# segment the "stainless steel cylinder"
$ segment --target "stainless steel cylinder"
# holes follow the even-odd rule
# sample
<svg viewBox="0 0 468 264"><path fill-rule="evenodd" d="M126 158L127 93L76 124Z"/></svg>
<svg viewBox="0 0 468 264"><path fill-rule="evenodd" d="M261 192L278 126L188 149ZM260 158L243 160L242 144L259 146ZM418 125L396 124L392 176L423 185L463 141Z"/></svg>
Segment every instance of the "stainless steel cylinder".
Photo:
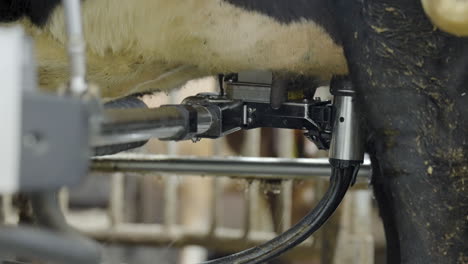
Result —
<svg viewBox="0 0 468 264"><path fill-rule="evenodd" d="M91 146L98 147L143 141L154 138L180 140L181 139L188 139L207 132L211 127L213 123L212 113L206 107L198 105L194 106L174 105L166 105L161 107L149 109L145 108L115 109L105 109L100 124L100 130L93 136Z"/></svg>
<svg viewBox="0 0 468 264"><path fill-rule="evenodd" d="M103 119L100 124L100 130L98 134L93 136L91 145L95 147L134 142L146 140L153 138L166 138L171 137L180 133L184 133L186 128L186 118L178 108L172 107L160 107L151 109L142 108L126 109L106 109L103 114Z"/></svg>
<svg viewBox="0 0 468 264"><path fill-rule="evenodd" d="M364 147L361 128L355 101L354 92L347 90L344 92L335 94L334 105L336 112L329 155L330 159L349 161L356 161L360 162L363 161L364 155Z"/></svg>

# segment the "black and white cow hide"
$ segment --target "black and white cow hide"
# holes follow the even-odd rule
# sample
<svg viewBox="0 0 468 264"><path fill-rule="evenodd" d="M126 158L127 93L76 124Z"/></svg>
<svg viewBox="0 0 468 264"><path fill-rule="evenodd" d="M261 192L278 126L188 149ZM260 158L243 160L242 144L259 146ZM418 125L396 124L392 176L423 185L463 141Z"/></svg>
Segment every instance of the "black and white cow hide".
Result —
<svg viewBox="0 0 468 264"><path fill-rule="evenodd" d="M132 93L156 90L166 90L182 84L187 80L223 72L237 72L242 70L261 69L305 75L327 80L334 74L347 74L347 68L342 49L336 36L331 12L323 2L298 0L271 6L268 1L216 0L139 0L127 1L105 0L83 0L84 30L88 53L89 80L100 86L104 95L114 97ZM67 62L64 47L65 37L63 13L58 1L17 0L2 2L0 9L0 19L4 21L19 19L36 41L41 85L52 90L64 81L67 75Z"/></svg>

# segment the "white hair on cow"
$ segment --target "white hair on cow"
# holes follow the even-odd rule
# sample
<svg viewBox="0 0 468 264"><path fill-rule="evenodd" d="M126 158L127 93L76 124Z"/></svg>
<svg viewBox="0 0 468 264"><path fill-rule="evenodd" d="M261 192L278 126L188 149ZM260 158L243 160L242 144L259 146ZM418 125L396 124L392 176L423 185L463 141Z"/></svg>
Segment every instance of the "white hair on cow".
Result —
<svg viewBox="0 0 468 264"><path fill-rule="evenodd" d="M239 8L220 0L120 0L90 0L83 2L84 28L88 53L89 79L102 87L104 96L114 97L130 93L169 89L181 84L187 80L221 72L233 72L252 69L264 69L276 71L285 71L327 79L333 74L343 74L348 71L342 48L334 42L324 30L314 22L302 19L288 24L279 22L267 16ZM54 87L65 80L67 68L64 46L65 38L62 7L54 11L47 24L41 29L28 25L37 43L38 59L40 67L40 79L43 86ZM179 67L183 65L193 65L186 67Z"/></svg>

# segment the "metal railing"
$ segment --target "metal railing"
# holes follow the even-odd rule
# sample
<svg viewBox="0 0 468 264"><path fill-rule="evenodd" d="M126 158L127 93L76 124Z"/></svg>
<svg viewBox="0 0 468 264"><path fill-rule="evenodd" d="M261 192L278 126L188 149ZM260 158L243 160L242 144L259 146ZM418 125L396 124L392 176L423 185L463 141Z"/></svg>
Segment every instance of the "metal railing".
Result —
<svg viewBox="0 0 468 264"><path fill-rule="evenodd" d="M293 204L292 192L294 180L305 180L325 176L331 172L327 161L323 159L242 158L210 159L156 155L142 155L126 154L92 159L92 169L101 177L111 176L109 207L93 212L93 218L84 218L68 207L67 191L62 192L61 199L67 220L75 227L91 237L104 242L116 242L129 244L183 247L189 245L197 245L224 252L232 252L263 243L275 237L278 233L286 230L293 224L291 219ZM164 183L164 218L162 223L132 223L124 220L124 198L125 177L159 177ZM178 199L177 177L166 173L181 175L193 173L216 176L210 186L213 197L210 205L209 225L189 228L177 223ZM220 182L228 177L245 180L243 223L241 228L229 228L221 226L220 221L219 203L222 193ZM262 195L261 182L269 179L280 180L276 188L278 190L281 224L277 232L256 230L254 224L258 216L259 200ZM316 243L317 234L294 249L290 257L308 256L320 250L320 244ZM14 223L18 218L12 204L11 196L4 196L2 200L2 220L7 223ZM361 170L360 182L370 174L370 165L367 161ZM293 175L286 175L289 171ZM258 178L251 175L260 175Z"/></svg>
<svg viewBox="0 0 468 264"><path fill-rule="evenodd" d="M130 154L124 154L94 158L92 164L91 170L101 172L134 172L138 173L147 172L170 173L178 175L194 174L220 177L227 176L233 178L273 179L288 180L296 179L305 180L317 177L328 177L331 173L331 167L327 158L307 159L242 157L204 158L161 155ZM370 174L370 163L367 159L358 173L358 177L365 180Z"/></svg>
<svg viewBox="0 0 468 264"><path fill-rule="evenodd" d="M180 157L157 155L144 155L126 154L93 159L92 169L100 175L111 175L111 183L110 201L107 212L103 213L105 220L99 225L88 223L79 217L67 213L67 218L74 226L88 235L100 241L134 244L183 246L190 245L198 245L208 248L227 252L236 251L265 242L275 237L278 233L286 230L293 224L291 219L293 201L292 197L293 181L308 179L329 175L331 169L326 159L291 159L269 158L243 158L205 159L190 157ZM146 177L158 177L163 179L164 185L164 219L162 223L131 223L124 221L123 215L124 205L124 177L141 177L142 173ZM192 174L213 175L217 177L211 182L211 191L214 195L210 205L206 205L211 208L208 225L188 228L181 224L177 224L178 198L177 177L166 173L172 173L177 175ZM228 176L237 179L245 179L244 207L242 228L227 228L220 225L219 203L221 194L220 181ZM281 227L278 232L270 231L259 231L254 228L258 213L259 200L262 195L261 182L270 179L281 180L277 187L280 204ZM313 236L295 249L292 255L299 256L310 256L312 250L318 251L318 246ZM367 161L361 170L360 177L362 181L370 172L370 167Z"/></svg>

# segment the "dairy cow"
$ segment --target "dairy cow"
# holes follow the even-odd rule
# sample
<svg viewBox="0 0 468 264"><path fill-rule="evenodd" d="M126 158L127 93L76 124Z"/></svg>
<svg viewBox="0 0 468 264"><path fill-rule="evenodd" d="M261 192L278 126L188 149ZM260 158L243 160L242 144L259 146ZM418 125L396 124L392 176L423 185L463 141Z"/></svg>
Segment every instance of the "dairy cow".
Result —
<svg viewBox="0 0 468 264"><path fill-rule="evenodd" d="M180 85L188 80L222 72L235 72L252 69L269 69L274 71L296 73L315 76L326 81L334 74L347 74L347 68L342 49L333 31L331 15L325 4L308 4L308 1L299 1L279 7L272 7L265 1L227 1L209 0L187 1L142 0L130 1L97 0L99 1L83 1L84 29L88 51L89 79L100 86L104 96L116 97L130 93L169 89ZM59 1L2 1L1 12L8 15L0 15L7 20L21 19L36 41L40 71L40 82L43 87L55 87L64 81L67 75L67 64L63 45L65 38L62 8ZM324 21L318 22L313 19L314 14L321 17Z"/></svg>
<svg viewBox="0 0 468 264"><path fill-rule="evenodd" d="M386 230L389 263L468 263L468 73L468 40L437 29L440 25L445 31L463 35L463 30L452 23L449 16L438 8L434 0L293 0L289 1L261 0L139 0L129 1L107 0L84 0L83 7L85 36L88 51L89 79L101 86L104 96L117 97L132 93L165 90L175 87L190 79L217 73L256 69L266 69L291 76L304 75L327 81L331 76L349 74L359 94L357 99L367 120L366 125L368 134L367 149L373 160L374 173L372 183ZM52 88L64 81L66 76L63 17L62 9L58 0L5 0L0 3L0 19L4 22L20 21L36 39L41 86ZM448 0L439 2L446 7L461 1Z"/></svg>

